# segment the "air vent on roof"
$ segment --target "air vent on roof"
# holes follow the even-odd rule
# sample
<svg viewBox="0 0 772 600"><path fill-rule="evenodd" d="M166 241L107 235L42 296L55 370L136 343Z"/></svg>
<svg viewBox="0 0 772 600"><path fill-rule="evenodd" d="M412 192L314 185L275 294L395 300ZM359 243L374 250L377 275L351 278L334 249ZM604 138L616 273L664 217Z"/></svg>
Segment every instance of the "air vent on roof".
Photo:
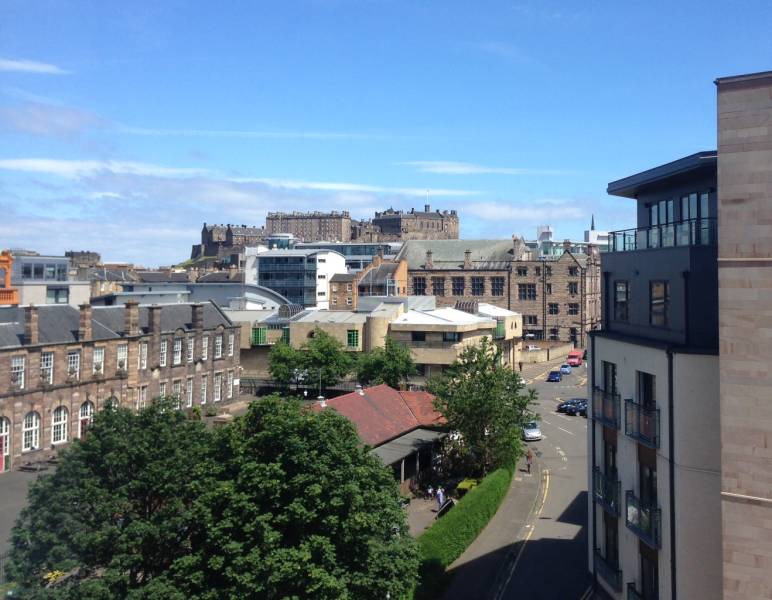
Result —
<svg viewBox="0 0 772 600"><path fill-rule="evenodd" d="M479 310L478 301L458 300L455 305L455 309L472 314L477 314Z"/></svg>

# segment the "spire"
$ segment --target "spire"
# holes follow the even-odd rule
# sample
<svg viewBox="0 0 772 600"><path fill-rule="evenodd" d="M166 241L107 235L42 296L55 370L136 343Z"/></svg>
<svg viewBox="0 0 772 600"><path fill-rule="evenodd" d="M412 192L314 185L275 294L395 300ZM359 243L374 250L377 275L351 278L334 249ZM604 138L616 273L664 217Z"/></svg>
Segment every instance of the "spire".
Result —
<svg viewBox="0 0 772 600"><path fill-rule="evenodd" d="M593 231L595 230L594 215L595 214L592 214L591 221L591 231Z"/></svg>

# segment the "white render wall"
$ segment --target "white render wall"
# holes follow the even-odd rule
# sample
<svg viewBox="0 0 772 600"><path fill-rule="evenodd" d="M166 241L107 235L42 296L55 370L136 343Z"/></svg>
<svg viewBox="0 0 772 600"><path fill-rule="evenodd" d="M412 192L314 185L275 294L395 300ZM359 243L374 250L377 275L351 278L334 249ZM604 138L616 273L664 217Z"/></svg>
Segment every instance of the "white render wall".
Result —
<svg viewBox="0 0 772 600"><path fill-rule="evenodd" d="M317 299L316 304L316 308L324 310L329 309L329 281L332 276L336 274L344 274L348 273L345 257L340 253L333 251L320 251L315 254L317 267L316 274L316 295ZM325 261L320 263L319 259Z"/></svg>

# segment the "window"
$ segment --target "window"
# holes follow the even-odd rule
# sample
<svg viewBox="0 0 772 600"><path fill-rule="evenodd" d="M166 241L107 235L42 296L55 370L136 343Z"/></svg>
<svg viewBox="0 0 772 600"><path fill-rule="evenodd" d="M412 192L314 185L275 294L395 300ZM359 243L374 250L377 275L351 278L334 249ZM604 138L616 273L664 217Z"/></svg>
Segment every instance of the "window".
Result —
<svg viewBox="0 0 772 600"><path fill-rule="evenodd" d="M484 295L485 285L484 286L485 281L484 277L471 277L472 295L475 296L480 296Z"/></svg>
<svg viewBox="0 0 772 600"><path fill-rule="evenodd" d="M290 331L289 327L284 327L283 329L282 327L282 332L281 341L286 344L290 344Z"/></svg>
<svg viewBox="0 0 772 600"><path fill-rule="evenodd" d="M167 388L167 383L165 382L160 382L159 385L159 397L162 398L166 398Z"/></svg>
<svg viewBox="0 0 772 600"><path fill-rule="evenodd" d="M201 355L202 360L206 361L208 358L208 356L209 336L203 336L202 338Z"/></svg>
<svg viewBox="0 0 772 600"><path fill-rule="evenodd" d="M412 332L411 333L411 341L414 342L424 342L426 338L426 336L425 332L421 331L414 331Z"/></svg>
<svg viewBox="0 0 772 600"><path fill-rule="evenodd" d="M148 342L141 342L139 348L139 369L143 370L147 369L148 351Z"/></svg>
<svg viewBox="0 0 772 600"><path fill-rule="evenodd" d="M23 423L22 434L22 451L26 452L38 449L39 447L40 429L40 416L38 413L33 411L26 414Z"/></svg>
<svg viewBox="0 0 772 600"><path fill-rule="evenodd" d="M535 266L535 274L537 277L541 276L541 267L537 266L536 268Z"/></svg>
<svg viewBox="0 0 772 600"><path fill-rule="evenodd" d="M318 297L324 297L326 296L326 292L324 291L318 291L317 294Z"/></svg>
<svg viewBox="0 0 772 600"><path fill-rule="evenodd" d="M465 281L464 277L452 277L452 296L463 296L465 289Z"/></svg>
<svg viewBox="0 0 772 600"><path fill-rule="evenodd" d="M67 370L68 378L74 380L79 380L80 370L80 353L77 351L70 351L67 356L68 372Z"/></svg>
<svg viewBox="0 0 772 600"><path fill-rule="evenodd" d="M551 276L552 274L552 267L550 266L545 266L544 269L545 276Z"/></svg>
<svg viewBox="0 0 772 600"><path fill-rule="evenodd" d="M182 360L182 338L175 338L173 344L173 365L177 365L181 364Z"/></svg>
<svg viewBox="0 0 772 600"><path fill-rule="evenodd" d="M575 277L579 275L578 271L578 267L574 266L568 268L568 275L572 277Z"/></svg>
<svg viewBox="0 0 772 600"><path fill-rule="evenodd" d="M213 390L213 401L218 403L221 399L222 377L222 373L214 373Z"/></svg>
<svg viewBox="0 0 772 600"><path fill-rule="evenodd" d="M0 417L0 473L7 471L10 467L10 434L11 436L10 420L5 417Z"/></svg>
<svg viewBox="0 0 772 600"><path fill-rule="evenodd" d="M347 306L351 306L352 304L352 299L351 297L347 297L346 300L346 304Z"/></svg>
<svg viewBox="0 0 772 600"><path fill-rule="evenodd" d="M637 371L637 389L638 401L643 407L651 409L655 408L656 403L655 390L655 376L648 373Z"/></svg>
<svg viewBox="0 0 772 600"><path fill-rule="evenodd" d="M549 339L553 341L557 341L559 338L559 332L558 328L550 328L549 333L550 338Z"/></svg>
<svg viewBox="0 0 772 600"><path fill-rule="evenodd" d="M438 296L440 297L445 296L445 277L432 277L432 292L434 296Z"/></svg>
<svg viewBox="0 0 772 600"><path fill-rule="evenodd" d="M413 277L413 294L419 296L426 295L426 277Z"/></svg>
<svg viewBox="0 0 772 600"><path fill-rule="evenodd" d="M462 333L458 332L443 332L443 342L447 342L456 343L462 341Z"/></svg>
<svg viewBox="0 0 772 600"><path fill-rule="evenodd" d="M233 333L229 333L228 338L228 357L233 357L234 355L235 334Z"/></svg>
<svg viewBox="0 0 772 600"><path fill-rule="evenodd" d="M579 313L579 304L577 303L569 303L568 306L568 314L571 315L578 315Z"/></svg>
<svg viewBox="0 0 772 600"><path fill-rule="evenodd" d="M159 351L159 367L166 367L167 363L167 340L163 338L160 342Z"/></svg>
<svg viewBox="0 0 772 600"><path fill-rule="evenodd" d="M573 295L578 294L578 282L568 282L568 293Z"/></svg>
<svg viewBox="0 0 772 600"><path fill-rule="evenodd" d="M53 411L52 418L52 444L59 444L67 441L68 433L68 412L67 408L63 406L59 406Z"/></svg>
<svg viewBox="0 0 772 600"><path fill-rule="evenodd" d="M614 281L614 320L621 321L628 321L629 317L629 285L627 281Z"/></svg>
<svg viewBox="0 0 772 600"><path fill-rule="evenodd" d="M504 286L505 282L504 277L497 276L491 278L491 296L504 296Z"/></svg>
<svg viewBox="0 0 772 600"><path fill-rule="evenodd" d="M551 295L553 292L552 287L552 283L545 283L545 294L547 295Z"/></svg>
<svg viewBox="0 0 772 600"><path fill-rule="evenodd" d="M525 315L523 316L524 324L527 325L537 325L538 323L538 317L535 315Z"/></svg>
<svg viewBox="0 0 772 600"><path fill-rule="evenodd" d="M180 407L181 391L181 380L174 380L172 383L172 395L174 399L175 407L178 408Z"/></svg>
<svg viewBox="0 0 772 600"><path fill-rule="evenodd" d="M536 284L532 283L526 284L518 284L518 300L536 300Z"/></svg>
<svg viewBox="0 0 772 600"><path fill-rule="evenodd" d="M559 304L557 303L549 303L548 306L548 313L551 315L555 315L559 314Z"/></svg>
<svg viewBox="0 0 772 600"><path fill-rule="evenodd" d="M333 283L331 287L332 289L331 291L335 293L336 292L338 291L338 285L335 283Z"/></svg>
<svg viewBox="0 0 772 600"><path fill-rule="evenodd" d="M208 375L201 375L200 394L200 404L206 404L207 400L207 393Z"/></svg>
<svg viewBox="0 0 772 600"><path fill-rule="evenodd" d="M41 352L40 373L41 382L49 385L53 384L54 366L54 352Z"/></svg>
<svg viewBox="0 0 772 600"><path fill-rule="evenodd" d="M93 420L94 410L94 404L88 400L81 404L79 411L78 430L78 436L79 438L83 436L91 425Z"/></svg>
<svg viewBox="0 0 772 600"><path fill-rule="evenodd" d="M319 274L317 277L317 279L321 280L325 280L326 279L326 275L324 274Z"/></svg>
<svg viewBox="0 0 772 600"><path fill-rule="evenodd" d="M650 284L650 324L656 326L667 327L669 324L669 282L665 281L652 281Z"/></svg>
<svg viewBox="0 0 772 600"><path fill-rule="evenodd" d="M226 397L229 399L233 397L233 371L227 371L226 388Z"/></svg>
<svg viewBox="0 0 772 600"><path fill-rule="evenodd" d="M359 330L347 330L347 347L352 348L359 348Z"/></svg>
<svg viewBox="0 0 772 600"><path fill-rule="evenodd" d="M518 266L516 269L516 275L519 276L527 276L528 272L528 267L522 266Z"/></svg>
<svg viewBox="0 0 772 600"><path fill-rule="evenodd" d="M252 327L252 339L251 341L253 346L258 345L262 345L266 344L267 340L267 328L263 327ZM335 298L332 299L335 300Z"/></svg>
<svg viewBox="0 0 772 600"><path fill-rule="evenodd" d="M11 359L11 383L18 389L24 389L25 385L25 356L13 356Z"/></svg>
<svg viewBox="0 0 772 600"><path fill-rule="evenodd" d="M223 335L221 334L215 337L215 341L214 358L218 359L222 358L223 342Z"/></svg>
<svg viewBox="0 0 772 600"><path fill-rule="evenodd" d="M353 290L352 284L350 283L348 284L347 285L347 292L352 292Z"/></svg>
<svg viewBox="0 0 772 600"><path fill-rule="evenodd" d="M105 349L102 347L95 347L93 350L93 374L102 374L104 371L104 361Z"/></svg>
<svg viewBox="0 0 772 600"><path fill-rule="evenodd" d="M193 401L193 377L188 377L186 383L186 405L188 408L192 407Z"/></svg>
<svg viewBox="0 0 772 600"><path fill-rule="evenodd" d="M116 355L116 363L118 371L124 371L127 366L128 348L128 344L122 344L117 346Z"/></svg>
<svg viewBox="0 0 772 600"><path fill-rule="evenodd" d="M46 304L67 304L69 301L69 289L65 287L60 288L58 287L47 287L46 294Z"/></svg>
<svg viewBox="0 0 772 600"><path fill-rule="evenodd" d="M138 404L137 408L139 410L145 408L147 401L147 385L139 387L139 392Z"/></svg>

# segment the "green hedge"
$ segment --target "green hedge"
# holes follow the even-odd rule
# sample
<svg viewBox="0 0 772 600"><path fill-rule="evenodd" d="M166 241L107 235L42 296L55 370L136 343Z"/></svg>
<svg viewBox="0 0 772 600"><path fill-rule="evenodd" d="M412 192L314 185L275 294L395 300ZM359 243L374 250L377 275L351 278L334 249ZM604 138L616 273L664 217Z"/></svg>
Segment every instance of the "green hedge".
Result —
<svg viewBox="0 0 772 600"><path fill-rule="evenodd" d="M418 538L419 551L421 560L419 584L414 596L418 600L438 598L448 582L447 567L455 561L477 537L497 511L509 488L514 471L512 467L502 467L491 473L477 486L464 495L454 508L438 520Z"/></svg>

